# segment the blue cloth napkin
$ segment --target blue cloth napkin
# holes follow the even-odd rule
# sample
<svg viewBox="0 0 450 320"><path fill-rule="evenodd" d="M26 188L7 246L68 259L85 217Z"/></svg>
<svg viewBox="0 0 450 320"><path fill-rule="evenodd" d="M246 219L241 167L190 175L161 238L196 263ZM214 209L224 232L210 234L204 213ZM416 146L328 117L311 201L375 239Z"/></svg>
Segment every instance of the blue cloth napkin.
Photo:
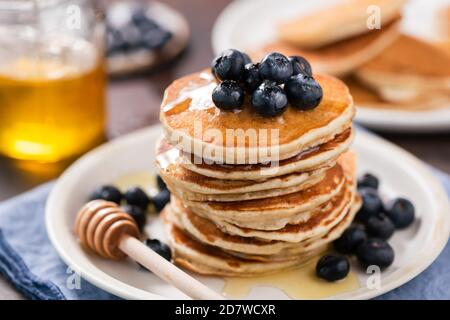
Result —
<svg viewBox="0 0 450 320"><path fill-rule="evenodd" d="M32 299L116 299L118 298L97 288L82 279L78 289L69 289L74 287L70 281L72 273L60 259L50 243L46 233L44 221L44 212L45 202L53 184L49 183L0 204L0 273L9 281L26 297ZM402 286L378 298L379 299L450 299L450 243L449 243L436 261L426 270L414 279ZM450 177L444 173L434 170L437 177L445 187L450 196Z"/></svg>
<svg viewBox="0 0 450 320"><path fill-rule="evenodd" d="M47 236L44 219L45 202L54 183L48 183L30 191L0 204L0 273L20 292L29 299L50 300L77 299L85 300L98 299L116 299L118 298L94 286L82 279L75 279L76 275L61 260L52 246Z"/></svg>

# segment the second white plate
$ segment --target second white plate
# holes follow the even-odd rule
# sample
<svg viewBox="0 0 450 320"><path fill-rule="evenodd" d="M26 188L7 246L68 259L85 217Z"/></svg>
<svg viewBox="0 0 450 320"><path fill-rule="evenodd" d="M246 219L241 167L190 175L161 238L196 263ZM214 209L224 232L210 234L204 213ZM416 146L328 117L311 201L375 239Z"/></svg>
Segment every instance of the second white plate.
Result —
<svg viewBox="0 0 450 320"><path fill-rule="evenodd" d="M246 49L260 46L275 39L275 26L279 21L329 5L340 0L321 0L309 1L287 0L238 0L231 3L221 14L216 21L212 34L212 45L215 55L228 48ZM450 131L450 105L446 108L429 111L410 111L379 109L361 106L355 120L367 127L379 130L397 132L433 132ZM450 5L450 0L431 0L427 1L413 0L408 2L403 14L402 27L405 32L416 36L434 40L435 33L433 32L434 20L433 14L436 9L444 5Z"/></svg>

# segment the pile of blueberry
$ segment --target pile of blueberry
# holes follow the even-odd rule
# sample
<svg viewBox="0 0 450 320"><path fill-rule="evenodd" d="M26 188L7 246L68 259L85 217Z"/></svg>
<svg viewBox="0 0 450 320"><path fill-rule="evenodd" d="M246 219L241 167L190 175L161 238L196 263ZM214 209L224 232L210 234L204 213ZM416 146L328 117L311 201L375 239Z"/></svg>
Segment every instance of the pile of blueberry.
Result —
<svg viewBox="0 0 450 320"><path fill-rule="evenodd" d="M334 248L339 254L330 254L323 257L317 262L316 271L317 276L328 281L334 281L342 279L346 277L350 269L350 264L345 255L356 255L358 261L364 269L372 265L378 266L382 270L390 266L394 260L395 253L393 249L387 241L394 233L396 229L403 229L411 225L415 217L415 209L413 205L409 200L402 198L394 199L384 204L378 193L379 182L378 178L371 174L367 173L360 178L358 182L358 190L363 202L362 206L355 218L355 222L348 228L344 232L341 237L334 242Z"/></svg>
<svg viewBox="0 0 450 320"><path fill-rule="evenodd" d="M138 49L157 50L164 46L172 37L172 33L162 27L147 15L144 8L139 7L131 9L129 13L126 9L121 11L122 16L116 17L116 12L107 13L106 20L106 40L107 54L111 55L127 53Z"/></svg>
<svg viewBox="0 0 450 320"><path fill-rule="evenodd" d="M170 193L162 179L157 175L157 182L159 191L154 197L149 197L145 191L138 187L130 187L124 194L116 187L112 185L104 185L99 187L90 195L89 200L95 200L99 199L113 202L122 205L122 209L127 213L134 218L140 230L145 226L147 214L150 205L152 204L158 214L170 200Z"/></svg>
<svg viewBox="0 0 450 320"><path fill-rule="evenodd" d="M212 61L212 73L220 83L214 90L212 94L213 101L217 107L223 110L232 110L241 108L244 102L245 93L251 95L251 104L256 112L265 117L277 116L285 111L289 102L293 106L301 110L310 110L319 105L323 95L322 88L313 78L310 64L303 57L295 56L288 57L276 52L268 54L258 63L253 63L247 54L234 49L228 49Z"/></svg>
<svg viewBox="0 0 450 320"><path fill-rule="evenodd" d="M159 175L157 177L157 184L160 191L153 197L149 197L144 190L138 187L129 188L124 194L117 187L110 185L104 185L99 187L90 195L89 200L95 200L99 199L116 203L122 206L123 211L130 215L135 220L141 232L146 224L148 208L152 203L157 213L160 212L170 200L170 193L166 185ZM157 239L146 239L145 244L151 249L169 261L171 261L171 251L169 246Z"/></svg>

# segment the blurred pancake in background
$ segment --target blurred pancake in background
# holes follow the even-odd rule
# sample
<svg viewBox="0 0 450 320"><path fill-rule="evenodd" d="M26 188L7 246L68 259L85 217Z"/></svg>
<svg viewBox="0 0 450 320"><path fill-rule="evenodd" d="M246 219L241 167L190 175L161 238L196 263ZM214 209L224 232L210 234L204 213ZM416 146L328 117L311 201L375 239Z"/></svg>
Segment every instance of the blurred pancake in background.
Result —
<svg viewBox="0 0 450 320"><path fill-rule="evenodd" d="M377 29L370 30L368 24L369 17L371 13L370 8L378 8L380 13L379 20L380 26L383 27L398 19L400 15L401 9L406 0L343 0L322 9L315 10L308 14L304 14L287 21L281 21L277 27L277 32L278 38L282 41L304 49L311 49L323 47L347 39L360 35L366 34Z"/></svg>
<svg viewBox="0 0 450 320"><path fill-rule="evenodd" d="M440 9L436 15L436 25L438 32L439 39L435 43L439 48L443 50L450 56L450 3L449 5Z"/></svg>
<svg viewBox="0 0 450 320"><path fill-rule="evenodd" d="M403 34L381 54L356 70L355 74L357 79L362 84L369 90L376 94L376 98L393 107L407 108L411 109L436 107L445 106L450 100L450 56L438 48L424 41ZM366 99L362 93L363 88L353 90L354 97L357 104L361 98Z"/></svg>
<svg viewBox="0 0 450 320"><path fill-rule="evenodd" d="M316 10L311 13L293 19L286 22L281 21L277 28L277 40L264 45L252 52L252 58L258 59L271 52L281 52L287 55L302 55L311 62L315 71L340 76L347 74L378 55L398 37L402 6L405 1L401 0L390 1L384 0L373 1L369 0L344 0L320 10ZM368 17L367 8L372 5L378 6L382 12L380 16L380 29L370 29L368 25Z"/></svg>
<svg viewBox="0 0 450 320"><path fill-rule="evenodd" d="M281 41L268 44L257 50L252 52L253 58L260 58L271 52L282 52L286 55L299 55L305 57L313 65L316 72L331 74L337 76L342 76L350 72L379 54L399 36L399 19L396 19L379 30L375 29L368 33L339 41L335 43L314 49L303 49Z"/></svg>
<svg viewBox="0 0 450 320"><path fill-rule="evenodd" d="M448 74L450 50L450 3L446 0L409 0L403 1L371 0L317 0L313 1L279 0L248 0L230 4L219 17L213 31L213 46L216 54L228 48L237 48L251 53L253 60L260 59L270 52L281 52L288 56L299 55L311 62L314 72L327 73L340 77L348 86L358 109L356 121L373 129L401 132L436 132L450 129L450 101L448 85ZM379 7L381 29L370 29L367 25L374 26L375 5Z"/></svg>

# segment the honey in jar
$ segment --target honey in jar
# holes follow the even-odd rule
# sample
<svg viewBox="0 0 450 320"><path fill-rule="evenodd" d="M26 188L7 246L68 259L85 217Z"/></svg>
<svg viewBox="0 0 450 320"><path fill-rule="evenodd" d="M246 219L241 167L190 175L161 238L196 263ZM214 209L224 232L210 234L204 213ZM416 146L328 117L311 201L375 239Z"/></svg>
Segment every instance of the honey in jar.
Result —
<svg viewBox="0 0 450 320"><path fill-rule="evenodd" d="M67 28L64 23L67 5L76 5L81 8L89 3L78 0L76 1L57 1L40 8L31 7L33 14L27 21L7 20L0 13L0 33L2 46L0 50L0 153L13 158L46 162L54 162L79 155L103 140L105 124L105 74L101 47L92 39L99 38L94 23L89 23L86 9L80 12L84 14L81 18L86 25L81 25L79 30ZM10 12L23 11L18 17L23 17L29 10L25 6L11 9ZM35 12L41 13L43 16L36 16Z"/></svg>

